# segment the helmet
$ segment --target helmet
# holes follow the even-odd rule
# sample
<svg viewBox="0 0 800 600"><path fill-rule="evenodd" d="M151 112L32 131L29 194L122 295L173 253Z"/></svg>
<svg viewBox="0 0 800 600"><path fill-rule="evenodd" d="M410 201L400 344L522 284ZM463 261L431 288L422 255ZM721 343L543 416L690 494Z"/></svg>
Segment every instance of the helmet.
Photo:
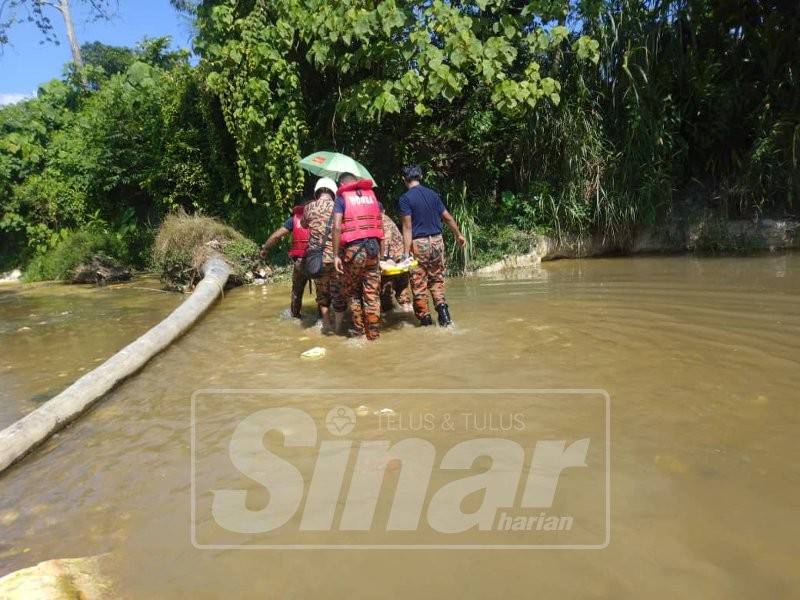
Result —
<svg viewBox="0 0 800 600"><path fill-rule="evenodd" d="M328 189L335 196L337 192L337 186L335 182L331 179L327 177L321 177L316 183L314 189L315 198L319 190L324 189Z"/></svg>

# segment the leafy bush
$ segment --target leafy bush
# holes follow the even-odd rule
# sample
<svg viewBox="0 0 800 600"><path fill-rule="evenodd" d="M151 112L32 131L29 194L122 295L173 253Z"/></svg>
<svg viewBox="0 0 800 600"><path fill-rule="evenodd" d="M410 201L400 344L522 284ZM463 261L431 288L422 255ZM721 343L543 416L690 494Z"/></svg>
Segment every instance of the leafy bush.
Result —
<svg viewBox="0 0 800 600"><path fill-rule="evenodd" d="M26 281L61 280L68 280L78 265L88 262L93 256L100 256L112 264L119 266L128 264L128 248L121 236L95 228L90 227L73 231L64 231L52 248L36 254L25 270L24 277Z"/></svg>

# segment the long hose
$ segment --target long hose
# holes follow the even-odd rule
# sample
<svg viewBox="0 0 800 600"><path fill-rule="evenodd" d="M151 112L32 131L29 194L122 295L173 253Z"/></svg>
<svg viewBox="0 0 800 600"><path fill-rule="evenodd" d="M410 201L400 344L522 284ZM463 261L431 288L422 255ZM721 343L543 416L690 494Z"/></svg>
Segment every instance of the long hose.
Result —
<svg viewBox="0 0 800 600"><path fill-rule="evenodd" d="M203 278L189 297L184 302L162 321L93 370L83 376L62 392L35 410L0 432L0 473L16 462L58 430L87 410L90 406L122 381L139 370L154 356L167 347L190 328L222 294L224 286L231 272L230 267L222 258L216 256L207 260L202 268Z"/></svg>

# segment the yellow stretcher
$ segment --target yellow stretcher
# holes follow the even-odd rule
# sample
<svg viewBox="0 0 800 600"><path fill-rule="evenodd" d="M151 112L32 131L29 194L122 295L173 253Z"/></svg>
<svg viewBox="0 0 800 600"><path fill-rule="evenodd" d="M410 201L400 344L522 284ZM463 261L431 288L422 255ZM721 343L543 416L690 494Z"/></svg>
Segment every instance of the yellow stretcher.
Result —
<svg viewBox="0 0 800 600"><path fill-rule="evenodd" d="M412 258L401 263L396 263L392 260L386 261L381 261L380 263L382 275L391 276L406 273L418 265L418 260Z"/></svg>

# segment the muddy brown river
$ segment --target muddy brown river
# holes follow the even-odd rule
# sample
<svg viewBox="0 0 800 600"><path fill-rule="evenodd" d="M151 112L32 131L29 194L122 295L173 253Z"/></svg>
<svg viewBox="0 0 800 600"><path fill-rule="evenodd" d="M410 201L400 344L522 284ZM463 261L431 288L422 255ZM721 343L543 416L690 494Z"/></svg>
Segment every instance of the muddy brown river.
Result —
<svg viewBox="0 0 800 600"><path fill-rule="evenodd" d="M627 258L553 262L506 279L466 278L447 282L455 329L417 328L402 314L389 315L378 344L368 345L322 335L310 318L300 324L286 317L286 285L233 289L195 328L36 452L0 476L0 575L49 559L103 554L120 596L132 598L315 597L348 598L535 597L634 598L787 598L800 596L800 465L798 458L800 367L800 255L746 258ZM103 288L0 286L0 427L13 423L163 318L183 298L156 290L158 283L143 278L128 285ZM349 470L340 493L334 465L340 456L350 465L363 458L364 473L385 472L390 491L430 479L419 524L396 532L389 526L415 512L382 491L371 522L368 503L348 505ZM553 441L587 440L583 454L561 473L553 499L525 512L525 479ZM281 458L278 463L264 463L265 454L247 449L257 466L245 473L232 443L247 417L283 406L285 439L301 439L304 418L320 427L309 443L290 444L276 431L257 431L258 442ZM281 526L248 533L226 527L238 513L261 514L292 486L265 484L277 465L295 465L303 501ZM405 461L355 452L379 441L415 443L435 459L431 470L413 471L404 483ZM500 453L459 466L449 451L458 445L503 438ZM487 529L447 532L455 514L468 516L492 501L501 507ZM469 473L493 473L520 488L478 484L449 503L443 492ZM334 431L327 420L339 406L353 408L358 426ZM313 346L325 347L328 355L314 362L299 357ZM545 514L562 518L562 531L545 531ZM529 520L526 532L510 527L520 515ZM335 444L353 441L353 453L342 455Z"/></svg>

